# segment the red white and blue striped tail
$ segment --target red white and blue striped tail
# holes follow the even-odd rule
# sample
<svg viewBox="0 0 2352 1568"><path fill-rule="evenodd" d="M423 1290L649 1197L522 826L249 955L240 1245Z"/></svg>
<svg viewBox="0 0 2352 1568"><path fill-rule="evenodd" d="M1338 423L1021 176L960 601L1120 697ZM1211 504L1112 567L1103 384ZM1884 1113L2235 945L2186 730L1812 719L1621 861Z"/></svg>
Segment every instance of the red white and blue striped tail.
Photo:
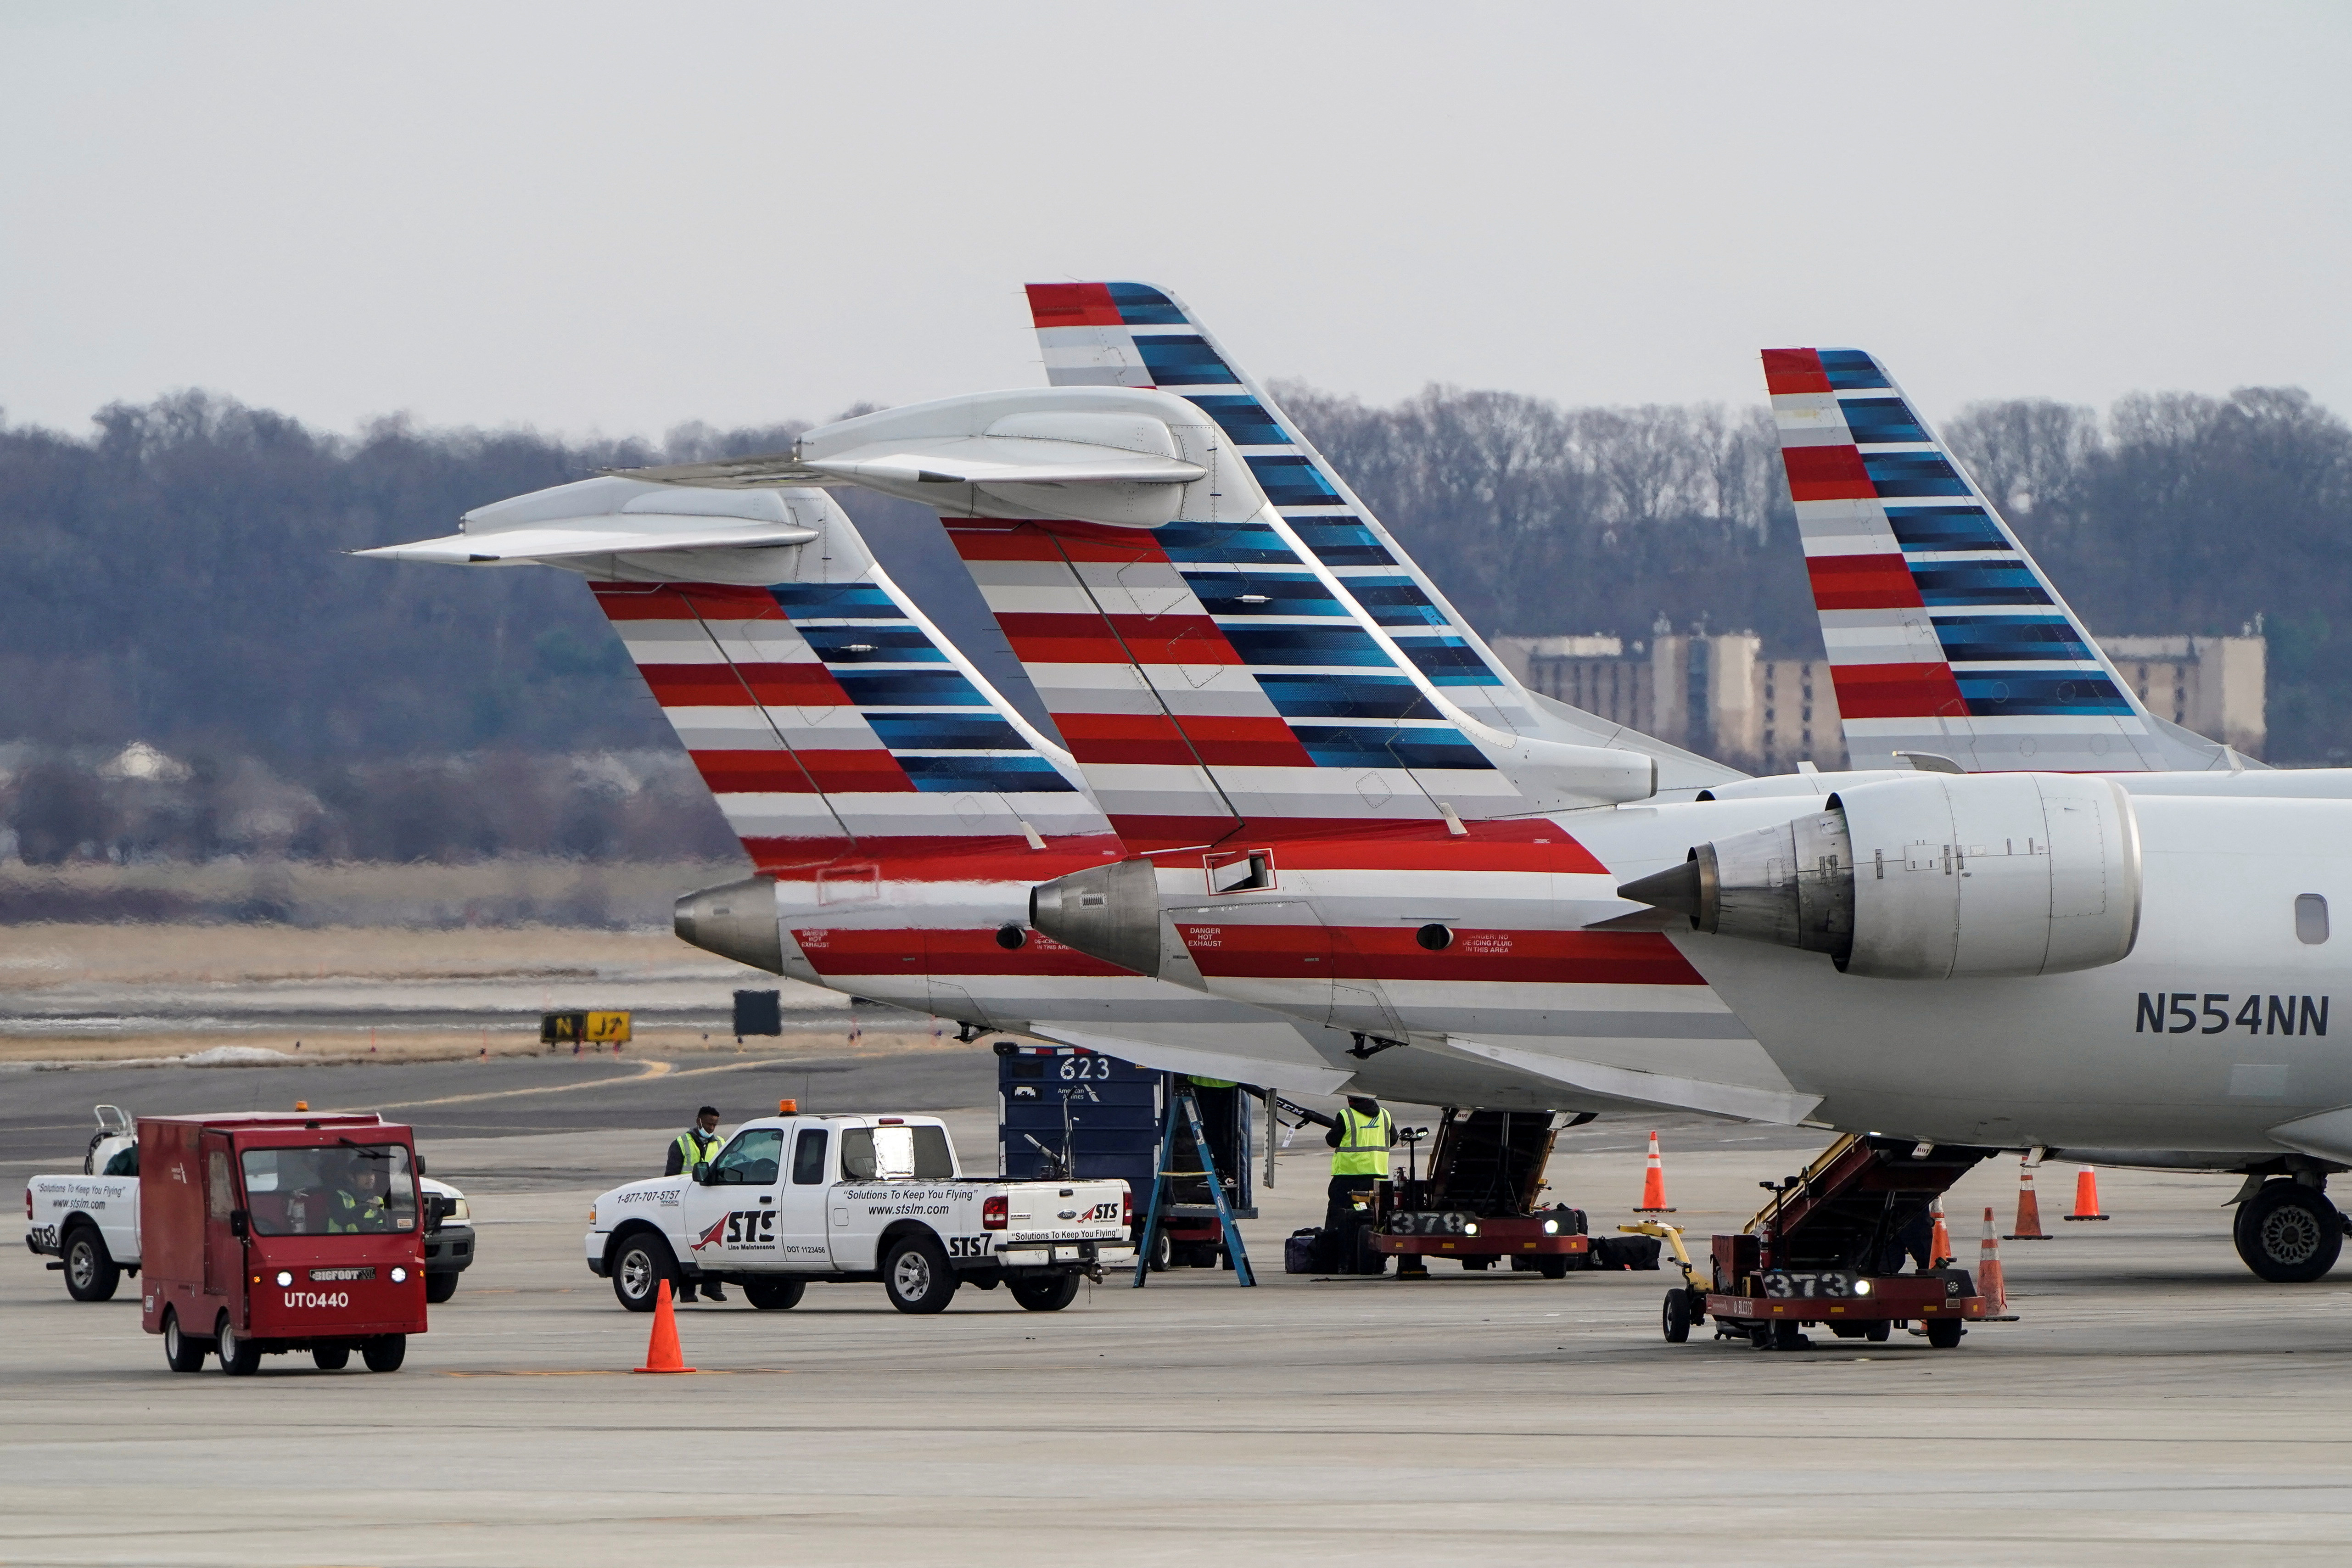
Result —
<svg viewBox="0 0 2352 1568"><path fill-rule="evenodd" d="M1136 281L1030 284L1025 291L1051 384L1151 388L1186 398L1213 422L1269 503L1273 526L1223 535L1212 531L1165 530L1171 563L1188 578L1234 587L1211 612L1244 630L1329 628L1350 610L1379 629L1412 666L1468 719L1498 731L1572 745L1618 747L1657 759L1661 789L1696 789L1741 777L1735 770L1525 689L1273 398L1172 291ZM1384 664L1350 661L1250 662L1250 668L1319 670L1314 679L1325 695L1351 686L1347 670L1363 670L1361 715L1375 719L1396 700ZM1324 720L1349 715L1344 701L1339 710L1297 715ZM1260 634L1247 651L1264 652L1266 637Z"/></svg>
<svg viewBox="0 0 2352 1568"><path fill-rule="evenodd" d="M1355 832L1373 824L1444 823L1530 815L1573 795L1577 769L1639 768L1643 784L1631 794L1727 782L1738 773L1526 692L1273 404L1167 291L1135 283L1032 285L1028 297L1056 384L1152 387L1197 408L1215 467L1206 502L1157 528L943 515L950 535L1117 831L1139 852L1218 845L1233 837Z"/></svg>
<svg viewBox="0 0 2352 1568"><path fill-rule="evenodd" d="M1948 448L1874 357L1857 349L1764 350L1763 365L1853 768L1895 767L1898 752L1947 757L1965 771L2123 772L2193 770L2258 765L2147 710Z"/></svg>
<svg viewBox="0 0 2352 1568"><path fill-rule="evenodd" d="M1043 879L1072 854L1087 864L1119 848L1068 756L1019 715L897 587L829 497L805 491L805 511L822 517L823 543L795 551L797 580L761 585L685 582L593 582L594 594L757 868L768 874L851 859L892 878L976 876L975 858L1004 857Z"/></svg>

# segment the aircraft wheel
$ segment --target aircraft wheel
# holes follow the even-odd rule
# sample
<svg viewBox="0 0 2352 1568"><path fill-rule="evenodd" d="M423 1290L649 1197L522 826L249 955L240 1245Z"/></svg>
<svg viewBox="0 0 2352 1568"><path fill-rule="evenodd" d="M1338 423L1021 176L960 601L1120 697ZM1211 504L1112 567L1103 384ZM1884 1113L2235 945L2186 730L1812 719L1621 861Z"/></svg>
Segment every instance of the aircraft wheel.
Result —
<svg viewBox="0 0 2352 1568"><path fill-rule="evenodd" d="M2260 1279L2273 1282L2308 1282L2326 1276L2336 1262L2343 1244L2343 1215L2323 1193L2288 1179L2267 1181L2252 1197L2241 1204L2232 1226L2233 1239L2241 1258Z"/></svg>

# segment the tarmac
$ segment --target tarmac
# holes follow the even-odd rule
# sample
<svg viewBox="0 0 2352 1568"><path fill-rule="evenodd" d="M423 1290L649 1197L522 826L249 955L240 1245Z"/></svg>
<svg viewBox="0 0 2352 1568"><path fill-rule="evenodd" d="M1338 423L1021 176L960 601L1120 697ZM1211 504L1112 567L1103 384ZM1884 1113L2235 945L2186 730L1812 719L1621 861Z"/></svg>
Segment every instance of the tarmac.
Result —
<svg viewBox="0 0 2352 1568"><path fill-rule="evenodd" d="M1351 1561L1824 1563L2162 1564L2341 1563L2352 1538L2352 1265L2310 1287L2263 1285L2228 1244L2230 1178L2103 1171L2106 1224L2063 1224L2073 1170L2045 1166L2040 1183L2050 1242L2002 1244L2017 1322L1977 1326L1957 1351L1832 1340L1784 1355L1707 1338L1668 1346L1656 1327L1667 1274L1474 1275L1437 1263L1426 1282L1282 1275L1280 1238L1321 1216L1324 1149L1302 1131L1244 1231L1261 1283L1190 1268L1089 1288L1061 1314L1024 1313L1001 1292L967 1289L938 1318L895 1314L876 1286L817 1286L789 1313L698 1304L678 1314L691 1377L639 1377L649 1321L625 1312L581 1261L587 1203L605 1184L656 1170L663 1140L703 1098L744 1115L784 1093L824 1107L945 1110L968 1168L993 1168L992 1059L977 1048L828 1064L511 1062L310 1069L312 1103L406 1104L434 1172L471 1197L480 1258L397 1374L325 1373L282 1356L248 1380L170 1374L128 1284L113 1303L79 1306L29 1254L0 1267L0 1563L343 1564L856 1562L864 1564ZM281 1098L280 1069L159 1068L9 1076L0 1105L0 1176L78 1164L92 1100L152 1111ZM1746 1220L1762 1181L1793 1173L1825 1140L1800 1130L1662 1119L1669 1200L1697 1239ZM1549 1180L1601 1230L1633 1217L1649 1123L1607 1120L1563 1133ZM2011 1229L2016 1164L1998 1160L1970 1174L1948 1204L1962 1258L1973 1258L1985 1205Z"/></svg>

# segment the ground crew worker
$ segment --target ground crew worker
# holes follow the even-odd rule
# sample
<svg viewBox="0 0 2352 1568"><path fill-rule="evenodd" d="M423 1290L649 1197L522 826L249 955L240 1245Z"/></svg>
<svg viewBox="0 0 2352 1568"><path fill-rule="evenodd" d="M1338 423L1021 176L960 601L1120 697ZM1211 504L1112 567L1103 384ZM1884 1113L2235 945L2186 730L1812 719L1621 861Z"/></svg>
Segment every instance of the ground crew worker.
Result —
<svg viewBox="0 0 2352 1568"><path fill-rule="evenodd" d="M1376 1189L1380 1183L1389 1178L1395 1129L1392 1118L1371 1095L1351 1096L1324 1141L1334 1149L1325 1225L1326 1235L1346 1245L1352 1238L1358 1218L1354 1199Z"/></svg>
<svg viewBox="0 0 2352 1568"><path fill-rule="evenodd" d="M667 1151L665 1175L692 1174L696 1167L716 1157L723 1142L717 1131L720 1115L715 1107L704 1104L697 1112L695 1123L675 1139ZM681 1278L677 1294L680 1303L698 1301L698 1288L713 1301L726 1300L719 1281L715 1278L698 1281L690 1278Z"/></svg>
<svg viewBox="0 0 2352 1568"><path fill-rule="evenodd" d="M695 1123L675 1139L668 1149L665 1175L692 1174L696 1166L714 1159L722 1142L717 1131L720 1113L715 1108L705 1104L698 1110Z"/></svg>
<svg viewBox="0 0 2352 1568"><path fill-rule="evenodd" d="M330 1196L326 1205L328 1215L327 1230L331 1233L380 1232L390 1228L383 1173L373 1163L363 1161L351 1173L351 1187L338 1186Z"/></svg>

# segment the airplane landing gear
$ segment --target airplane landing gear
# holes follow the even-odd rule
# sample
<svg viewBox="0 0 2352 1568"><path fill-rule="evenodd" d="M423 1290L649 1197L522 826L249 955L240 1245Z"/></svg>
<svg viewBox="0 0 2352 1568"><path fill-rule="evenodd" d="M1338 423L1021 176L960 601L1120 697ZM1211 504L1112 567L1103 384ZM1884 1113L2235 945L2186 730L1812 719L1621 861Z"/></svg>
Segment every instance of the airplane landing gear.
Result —
<svg viewBox="0 0 2352 1568"><path fill-rule="evenodd" d="M2238 1253L2255 1276L2271 1282L2308 1282L2326 1276L2336 1262L2344 1242L2345 1217L2323 1191L2287 1178L2265 1181L2255 1194L2239 1205L2232 1229Z"/></svg>

